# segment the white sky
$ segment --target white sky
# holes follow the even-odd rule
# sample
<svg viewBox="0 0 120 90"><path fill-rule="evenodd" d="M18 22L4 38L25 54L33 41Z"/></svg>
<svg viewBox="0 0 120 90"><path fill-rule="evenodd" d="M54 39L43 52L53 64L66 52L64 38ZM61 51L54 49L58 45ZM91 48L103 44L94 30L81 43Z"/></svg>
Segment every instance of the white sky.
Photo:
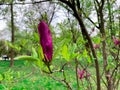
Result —
<svg viewBox="0 0 120 90"><path fill-rule="evenodd" d="M0 30L3 30L6 26L6 22L4 20L0 20Z"/></svg>
<svg viewBox="0 0 120 90"><path fill-rule="evenodd" d="M57 19L55 19L53 24L62 22L65 18L65 16L64 11L60 10L59 11L57 14L58 15ZM6 28L6 22L4 20L0 20L0 30L2 30ZM117 4L116 2L117 6L116 4L117 8L120 7L120 0L117 0ZM96 18L93 18L93 21L96 21ZM30 1L32 0L28 0L26 1Z"/></svg>
<svg viewBox="0 0 120 90"><path fill-rule="evenodd" d="M0 30L3 30L6 26L6 22L4 20L0 20ZM64 20L63 15L65 14L61 14L64 12L60 11L58 15L63 16L61 17L63 18L59 19L60 17L57 19L58 22L62 21L61 20L61 19ZM120 8L120 0L117 0L117 4L116 2L117 6L119 6ZM32 0L28 0L26 1L30 1ZM95 19L95 18L94 17L94 19ZM57 23L56 21L55 22Z"/></svg>
<svg viewBox="0 0 120 90"><path fill-rule="evenodd" d="M58 17L61 18L54 21L57 23L62 21L61 20L63 21L65 17L63 12L61 11L57 14L62 17ZM0 20L0 30L3 30L6 26L6 22L4 20ZM116 2L117 5L115 5L120 7L120 0L116 0L117 4ZM26 0L28 2L32 0ZM93 18L94 21L96 18Z"/></svg>

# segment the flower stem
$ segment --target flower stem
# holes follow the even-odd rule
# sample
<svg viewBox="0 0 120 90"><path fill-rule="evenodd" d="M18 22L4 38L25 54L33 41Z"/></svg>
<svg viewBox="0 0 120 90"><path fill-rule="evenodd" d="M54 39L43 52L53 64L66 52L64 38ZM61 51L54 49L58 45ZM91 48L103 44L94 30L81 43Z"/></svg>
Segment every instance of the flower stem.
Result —
<svg viewBox="0 0 120 90"><path fill-rule="evenodd" d="M75 65L76 76L77 88L77 90L79 90L79 80L77 72L78 66L78 62L76 58L75 57L75 61L76 67Z"/></svg>

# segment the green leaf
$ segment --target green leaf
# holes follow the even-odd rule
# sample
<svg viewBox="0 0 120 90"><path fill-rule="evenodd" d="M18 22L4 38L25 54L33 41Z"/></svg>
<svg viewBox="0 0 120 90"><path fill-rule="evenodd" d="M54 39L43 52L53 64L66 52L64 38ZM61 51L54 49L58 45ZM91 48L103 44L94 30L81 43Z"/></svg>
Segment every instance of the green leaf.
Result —
<svg viewBox="0 0 120 90"><path fill-rule="evenodd" d="M20 49L22 48L16 45L13 45L13 44L9 42L5 42L6 45L18 51L22 50Z"/></svg>
<svg viewBox="0 0 120 90"><path fill-rule="evenodd" d="M68 40L66 39L65 39L60 42L59 43L59 47L54 51L53 58L55 58L60 52L62 48Z"/></svg>
<svg viewBox="0 0 120 90"><path fill-rule="evenodd" d="M108 64L106 68L106 70L108 70L112 67Z"/></svg>
<svg viewBox="0 0 120 90"><path fill-rule="evenodd" d="M79 55L79 53L72 53L71 55L71 59L73 59Z"/></svg>
<svg viewBox="0 0 120 90"><path fill-rule="evenodd" d="M70 54L68 52L68 48L65 44L62 49L62 54L63 58L65 58L68 62L70 59Z"/></svg>
<svg viewBox="0 0 120 90"><path fill-rule="evenodd" d="M38 55L35 49L35 48L32 47L32 56L36 58L38 58Z"/></svg>
<svg viewBox="0 0 120 90"><path fill-rule="evenodd" d="M54 67L53 65L50 65L50 66L51 71Z"/></svg>
<svg viewBox="0 0 120 90"><path fill-rule="evenodd" d="M41 60L36 61L38 62L34 62L36 66L37 66L42 69L44 65L44 62Z"/></svg>
<svg viewBox="0 0 120 90"><path fill-rule="evenodd" d="M1 73L0 75L0 81L4 80L3 79L3 77Z"/></svg>
<svg viewBox="0 0 120 90"><path fill-rule="evenodd" d="M70 46L72 48L69 49L70 59L73 59L79 55L79 53L75 52L77 47L77 46L78 45L74 44Z"/></svg>
<svg viewBox="0 0 120 90"><path fill-rule="evenodd" d="M38 33L34 33L34 39L39 42L39 37Z"/></svg>
<svg viewBox="0 0 120 90"><path fill-rule="evenodd" d="M26 39L22 39L21 41L21 45L24 46L27 42L27 40Z"/></svg>
<svg viewBox="0 0 120 90"><path fill-rule="evenodd" d="M33 61L31 62L35 61L38 61L39 59L32 56L19 56L14 59L16 60L22 60Z"/></svg>
<svg viewBox="0 0 120 90"><path fill-rule="evenodd" d="M29 62L33 62L37 67L42 68L43 68L44 63L41 59L33 57L34 56L19 56L14 59L19 60L27 60Z"/></svg>
<svg viewBox="0 0 120 90"><path fill-rule="evenodd" d="M88 51L87 53L86 48L83 53L83 56L87 57L88 53L87 55Z"/></svg>
<svg viewBox="0 0 120 90"><path fill-rule="evenodd" d="M88 56L87 60L89 64L92 62L90 57Z"/></svg>
<svg viewBox="0 0 120 90"><path fill-rule="evenodd" d="M87 1L89 2L86 2L86 6L89 8L90 8L92 4L91 1Z"/></svg>
<svg viewBox="0 0 120 90"><path fill-rule="evenodd" d="M38 55L41 60L45 59L44 58L43 50L41 46L42 45L39 45L38 50Z"/></svg>

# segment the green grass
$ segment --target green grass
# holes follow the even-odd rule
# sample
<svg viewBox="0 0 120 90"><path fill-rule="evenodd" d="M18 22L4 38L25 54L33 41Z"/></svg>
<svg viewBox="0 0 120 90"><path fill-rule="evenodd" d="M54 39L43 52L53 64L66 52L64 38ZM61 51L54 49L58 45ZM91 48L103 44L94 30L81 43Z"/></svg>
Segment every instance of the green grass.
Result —
<svg viewBox="0 0 120 90"><path fill-rule="evenodd" d="M64 84L60 82L56 80L55 80L49 76L50 75L42 72L41 71L41 70L32 63L20 60L15 60L14 62L14 66L12 68L10 67L9 66L10 61L0 61L0 74L1 74L3 78L2 81L0 76L0 90L67 90L67 89ZM69 65L65 66L65 73L67 82L69 82L69 83L73 89L74 90L76 90L77 85L76 82L75 68L74 61L72 61ZM90 78L92 87L93 87L92 90L96 90L96 83L94 82L95 78L95 67L94 69L91 65L88 69L89 69L92 78ZM60 61L61 60L54 60L52 63L54 70L59 69L65 62L64 60ZM79 80L80 86L80 90L87 90L88 82L86 79L81 79L83 80ZM56 72L58 73L53 73L51 76L58 79L58 80L62 80L63 78L63 73L61 72ZM105 86L102 86L102 90L104 87ZM93 79L94 77L94 81ZM105 88L104 90L106 90Z"/></svg>
<svg viewBox="0 0 120 90"><path fill-rule="evenodd" d="M67 89L64 84L60 82L56 80L55 80L48 75L48 74L41 72L41 70L37 67L36 67L31 63L24 61L20 60L16 60L14 61L14 65L11 69L9 66L10 61L0 61L0 73L5 77L1 82L0 86L0 90L67 90ZM65 72L67 82L69 82L69 83L73 89L74 90L76 90L77 85L76 81L76 77L75 68L74 62L71 62L69 65L65 66L64 70ZM60 61L61 60L54 60L52 63L54 70L59 69L60 69L65 62L64 60ZM81 80L83 81L79 80L80 84L80 90L85 90L87 87L88 83L85 79ZM62 72L52 73L52 77L59 79L57 80L62 80L63 78L63 74ZM96 88L96 84L95 83L91 84ZM95 90L94 88L93 90Z"/></svg>
<svg viewBox="0 0 120 90"><path fill-rule="evenodd" d="M14 63L14 65L11 69L9 66L10 61L0 61L0 73L6 77L1 81L0 88L0 90L67 90L67 88L63 85L64 84L60 82L56 80L55 80L48 75L48 74L41 72L39 68L35 67L34 66L33 64L28 62L19 60L15 60ZM76 89L77 84L76 83L75 71L74 64L71 63L70 65L66 66L65 67L65 72L67 81L69 82L72 87L72 88ZM62 61L56 60L52 63L54 66L54 70L57 69L58 69L66 62ZM53 73L52 76L60 80L64 79L63 78L63 76L62 72L56 72L58 73ZM80 89L83 90L85 89Z"/></svg>
<svg viewBox="0 0 120 90"><path fill-rule="evenodd" d="M3 74L5 78L1 81L0 88L0 90L67 90L65 86L61 83L53 79L46 74L45 73L41 73L40 69L36 67L35 67L30 63L25 62L27 61L20 61L16 60L14 61L14 65L11 69L9 66L10 61L9 63L9 61L0 61L0 73L2 76ZM63 74L59 74L57 75L61 75Z"/></svg>

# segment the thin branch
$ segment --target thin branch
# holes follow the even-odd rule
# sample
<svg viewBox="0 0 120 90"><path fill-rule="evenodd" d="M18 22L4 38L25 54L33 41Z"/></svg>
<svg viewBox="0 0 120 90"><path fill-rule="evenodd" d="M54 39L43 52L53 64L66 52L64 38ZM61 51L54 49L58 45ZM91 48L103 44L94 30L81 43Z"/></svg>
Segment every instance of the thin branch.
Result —
<svg viewBox="0 0 120 90"><path fill-rule="evenodd" d="M62 64L64 65L60 68L62 69L52 71L49 65L47 65L47 67L49 71L50 72L43 70L41 71L45 72L43 73L50 74L58 72L63 72L64 68L68 63L64 63L66 64Z"/></svg>
<svg viewBox="0 0 120 90"><path fill-rule="evenodd" d="M103 8L105 1L106 0L101 0L101 7Z"/></svg>
<svg viewBox="0 0 120 90"><path fill-rule="evenodd" d="M95 1L100 8L100 2L97 0L95 0Z"/></svg>
<svg viewBox="0 0 120 90"><path fill-rule="evenodd" d="M69 83L65 81L67 80L62 79L64 80L61 80L50 75L51 78L59 82L61 82L66 88L66 84L68 88L69 86L68 90L72 90L72 89L69 84Z"/></svg>
<svg viewBox="0 0 120 90"><path fill-rule="evenodd" d="M79 90L79 83L78 72L77 73L78 67L78 61L76 57L75 59L75 63L76 65L75 66L76 76L77 88Z"/></svg>
<svg viewBox="0 0 120 90"><path fill-rule="evenodd" d="M54 6L52 14L50 19L48 23L49 26L52 21L55 13L56 6Z"/></svg>
<svg viewBox="0 0 120 90"><path fill-rule="evenodd" d="M72 90L71 86L69 84L66 80L66 76L64 70L63 71L63 75L64 79L62 80L66 85L69 90Z"/></svg>
<svg viewBox="0 0 120 90"><path fill-rule="evenodd" d="M53 77L55 76L49 75L52 79L62 83L64 85L66 85L62 82L64 81L57 78Z"/></svg>
<svg viewBox="0 0 120 90"><path fill-rule="evenodd" d="M99 25L98 27L93 20L85 14L85 13L82 9L82 12L87 19L97 28L99 29Z"/></svg>
<svg viewBox="0 0 120 90"><path fill-rule="evenodd" d="M69 1L65 0L57 0L60 1L65 4L68 5L72 10L74 8L73 3L72 5Z"/></svg>
<svg viewBox="0 0 120 90"><path fill-rule="evenodd" d="M118 49L118 51L117 56L115 60L118 62L119 58L120 49Z"/></svg>
<svg viewBox="0 0 120 90"><path fill-rule="evenodd" d="M50 0L42 0L44 1L39 1L31 2L27 2L23 3L25 2L20 3L16 3L16 2L12 4L15 5L22 5L31 4L35 4L45 2L52 1ZM0 3L0 5L12 5L9 3Z"/></svg>
<svg viewBox="0 0 120 90"><path fill-rule="evenodd" d="M108 87L107 84L103 78L102 79L102 80L106 87Z"/></svg>
<svg viewBox="0 0 120 90"><path fill-rule="evenodd" d="M115 85L116 88L118 87L119 88L120 83L119 85L120 80L119 78ZM119 89L117 89L115 89L117 90Z"/></svg>
<svg viewBox="0 0 120 90"><path fill-rule="evenodd" d="M112 78L115 72L118 68L119 66L120 68L120 64L117 64L117 65L112 72L111 76Z"/></svg>
<svg viewBox="0 0 120 90"><path fill-rule="evenodd" d="M80 0L77 0L77 7L79 11L80 9Z"/></svg>
<svg viewBox="0 0 120 90"><path fill-rule="evenodd" d="M99 10L97 6L98 6L94 0L95 9L97 14L98 22L99 23L100 23L99 12ZM98 26L99 28L101 27L99 26Z"/></svg>
<svg viewBox="0 0 120 90"><path fill-rule="evenodd" d="M57 71L58 73L58 71L61 72L62 72L64 78L61 80L60 80L56 78L51 76L51 74L47 72L47 74L49 74L52 78L53 79L60 82L64 82L62 83L69 89L67 90L72 90L71 86L69 84L66 80L66 76L64 71L64 67L68 64L66 63L65 63L60 70ZM52 71L52 73L56 72L56 71Z"/></svg>

